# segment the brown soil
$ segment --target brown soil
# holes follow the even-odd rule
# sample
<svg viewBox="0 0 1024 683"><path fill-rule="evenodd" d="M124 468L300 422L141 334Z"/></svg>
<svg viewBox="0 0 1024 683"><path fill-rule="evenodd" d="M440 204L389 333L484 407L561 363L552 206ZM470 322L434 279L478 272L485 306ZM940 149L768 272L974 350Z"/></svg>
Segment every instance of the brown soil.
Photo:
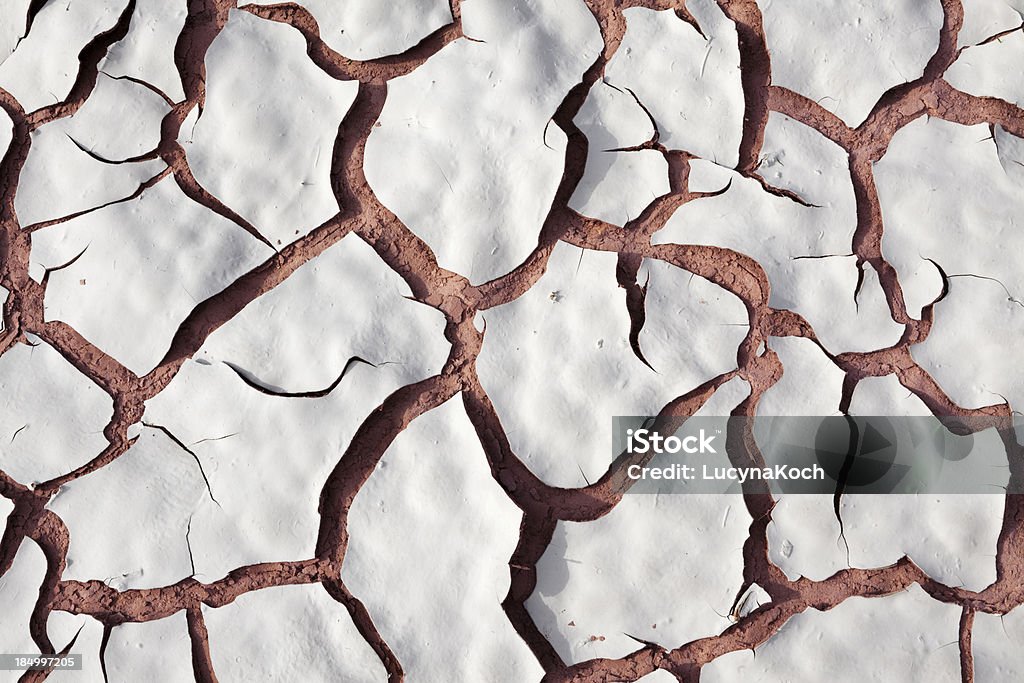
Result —
<svg viewBox="0 0 1024 683"><path fill-rule="evenodd" d="M605 41L603 51L564 98L550 120L568 136L563 175L531 256L506 275L478 284L439 266L431 249L378 200L363 174L364 145L385 104L389 80L413 71L450 42L464 38L458 0L451 2L454 21L400 55L367 61L347 60L324 43L312 14L296 4L240 7L256 16L290 25L304 36L310 61L335 79L359 81L357 99L340 125L332 156L331 181L340 211L310 233L277 251L253 226L199 185L176 138L184 119L205 101L205 54L235 5L229 0L188 0L188 16L173 53L186 97L163 120L158 147L138 159L162 159L168 168L125 202L170 174L191 200L232 221L268 246L268 259L222 291L197 305L179 327L163 359L149 375L137 376L63 322L44 320L45 286L27 275L32 233L74 216L31 226L20 225L13 201L35 129L75 113L90 95L107 49L126 35L135 8L132 0L111 29L95 37L80 53L78 77L65 100L29 113L9 94L0 89L0 104L14 122L14 140L0 163L0 284L11 291L3 310L0 354L33 334L53 348L112 397L115 410L104 432L109 446L86 466L28 489L0 471L0 494L16 504L0 542L0 575L8 570L22 541L29 538L45 552L48 568L31 621L31 634L42 653L55 652L44 627L51 610L90 615L107 627L186 612L196 680L216 681L200 605L216 608L247 592L273 586L320 583L348 612L395 682L405 680L400 661L374 626L373 617L342 582L349 507L392 441L413 419L460 393L497 482L523 513L519 544L509 561L511 587L502 605L510 621L545 669L544 681L631 681L660 668L682 681L698 681L701 666L728 652L754 648L770 639L793 616L809 607L827 611L852 596L884 596L918 584L935 599L963 606L960 639L963 681L972 681L971 629L975 613L1004 614L1024 601L1024 500L1007 495L996 560L997 581L980 592L942 585L905 558L888 567L843 570L823 581L790 580L769 561L766 531L775 501L758 483L748 483L744 495L752 520L744 549L744 590L756 581L773 599L718 635L668 648L647 643L626 657L565 664L524 607L537 582L536 566L560 520L589 521L608 513L622 499L627 461L618 459L596 483L579 489L562 489L542 483L517 457L476 374L475 361L485 336L472 325L475 313L515 300L537 282L557 241L619 254L618 278L632 323L631 343L639 359L646 287L636 280L642 258L659 259L711 280L745 302L750 331L738 350L735 369L670 402L663 415L691 415L733 376L748 380L753 392L733 413L753 416L761 396L785 371L775 353L762 345L771 336L798 336L817 341L812 327L798 315L769 307L770 282L761 266L749 256L716 246L652 245L650 238L680 205L708 195L688 190L689 152L664 148L657 135L639 148L660 150L668 162L671 189L623 228L582 216L567 205L583 175L589 142L572 121L623 39L627 6L668 9L700 31L681 0L586 0ZM350 232L358 235L408 284L417 300L444 313L450 354L439 375L397 390L365 420L325 483L319 500L320 528L315 557L294 561L245 566L210 584L189 578L163 588L118 591L99 581L62 580L68 546L68 528L45 505L61 486L111 463L133 445L127 429L141 419L144 402L160 393L214 330ZM1007 102L957 92L942 76L959 54L956 44L964 13L958 0L945 0L939 47L920 78L886 91L863 124L853 129L807 97L771 84L771 63L758 8L754 0L718 0L738 31L746 115L736 171L759 180L766 190L800 202L800 197L769 187L756 173L769 112L780 112L811 127L846 150L857 204L857 225L851 247L859 262L877 271L894 320L906 327L901 341L889 349L831 357L846 374L844 405L860 378L893 374L938 415L968 415L995 421L1011 415L1006 403L973 410L959 407L911 357L908 347L927 338L933 321L934 303L916 320L908 316L896 272L882 254L883 219L871 170L899 128L924 115L964 124L996 124L1024 136L1024 111ZM758 462L761 457L751 439L731 434L729 449L733 462ZM1013 481L1024 476L1020 447L1006 439ZM43 680L48 672L26 674L22 680ZM29 26L41 3L33 2L26 21Z"/></svg>

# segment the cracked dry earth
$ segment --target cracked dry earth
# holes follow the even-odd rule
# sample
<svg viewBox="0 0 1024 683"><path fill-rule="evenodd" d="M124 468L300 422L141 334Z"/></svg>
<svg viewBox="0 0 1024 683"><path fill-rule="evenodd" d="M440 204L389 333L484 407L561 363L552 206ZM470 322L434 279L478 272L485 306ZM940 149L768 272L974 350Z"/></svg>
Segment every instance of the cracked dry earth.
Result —
<svg viewBox="0 0 1024 683"><path fill-rule="evenodd" d="M83 671L0 672L3 680L132 681L864 681L1010 681L1024 677L1024 500L994 495L774 497L756 480L731 496L626 496L628 459L607 452L611 415L972 415L980 439L1024 401L1014 349L1024 330L1021 217L1024 213L1024 6L993 0L872 3L630 0L480 0L237 5L227 0L4 0L0 7L0 197L0 283L4 297L0 363L0 510L7 518L0 548L0 652L82 653ZM1024 477L1021 446L1003 429L1004 484ZM728 456L737 465L762 458L750 434L729 433Z"/></svg>

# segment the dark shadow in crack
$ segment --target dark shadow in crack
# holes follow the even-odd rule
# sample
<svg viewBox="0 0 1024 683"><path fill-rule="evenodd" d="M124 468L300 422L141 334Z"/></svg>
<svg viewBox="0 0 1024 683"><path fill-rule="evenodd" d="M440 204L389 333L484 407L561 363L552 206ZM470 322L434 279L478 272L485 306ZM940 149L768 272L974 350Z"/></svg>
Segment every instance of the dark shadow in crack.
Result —
<svg viewBox="0 0 1024 683"><path fill-rule="evenodd" d="M568 563L573 561L566 557L568 545L564 522L556 525L549 545L542 559L537 565L537 582L534 594L543 597L553 597L558 595L568 586L569 580ZM539 629L564 662L573 663L571 644L565 634L575 628L569 625L573 620L573 616L567 613L557 614L542 599L530 602L528 611ZM544 557L549 557L545 562Z"/></svg>
<svg viewBox="0 0 1024 683"><path fill-rule="evenodd" d="M324 389L298 392L289 392L279 387L267 384L242 368L228 361L223 362L240 377L244 383L262 393L273 396L291 398L320 398L329 394L338 386L354 364L361 363L375 368L379 366L358 356L352 356L346 362L340 374L331 384Z"/></svg>

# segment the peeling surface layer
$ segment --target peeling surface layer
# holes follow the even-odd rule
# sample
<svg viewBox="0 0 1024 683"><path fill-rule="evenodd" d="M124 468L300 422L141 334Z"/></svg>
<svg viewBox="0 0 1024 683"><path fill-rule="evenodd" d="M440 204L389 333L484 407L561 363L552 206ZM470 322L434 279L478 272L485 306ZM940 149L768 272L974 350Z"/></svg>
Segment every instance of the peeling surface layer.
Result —
<svg viewBox="0 0 1024 683"><path fill-rule="evenodd" d="M83 670L20 673L18 681L472 681L564 683L777 680L1019 680L1024 629L1024 497L1003 492L1024 478L1021 435L994 427L1024 410L1018 348L1024 331L1024 108L1024 8L1018 0L904 0L876 4L755 0L466 0L235 2L231 0L3 0L0 5L0 653L82 654ZM947 463L957 473L984 466L991 495L778 495L750 481L719 497L634 493L626 472L636 455L610 452L613 415L977 417L984 426L949 437L987 444L996 461ZM729 440L721 461L759 463L760 432Z"/></svg>

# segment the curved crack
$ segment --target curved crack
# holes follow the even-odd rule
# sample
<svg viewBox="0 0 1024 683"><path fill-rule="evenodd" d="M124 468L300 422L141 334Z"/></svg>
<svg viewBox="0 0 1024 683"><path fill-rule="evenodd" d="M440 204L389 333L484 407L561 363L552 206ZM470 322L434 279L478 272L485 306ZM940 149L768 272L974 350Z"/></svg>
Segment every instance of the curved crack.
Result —
<svg viewBox="0 0 1024 683"><path fill-rule="evenodd" d="M361 363L377 369L378 365L370 362L358 356L352 356L346 362L341 372L333 382L323 389L297 392L290 392L271 387L254 377L247 371L232 363L223 361L246 385L262 393L272 396L290 398L321 398L330 394L341 382L353 365Z"/></svg>

